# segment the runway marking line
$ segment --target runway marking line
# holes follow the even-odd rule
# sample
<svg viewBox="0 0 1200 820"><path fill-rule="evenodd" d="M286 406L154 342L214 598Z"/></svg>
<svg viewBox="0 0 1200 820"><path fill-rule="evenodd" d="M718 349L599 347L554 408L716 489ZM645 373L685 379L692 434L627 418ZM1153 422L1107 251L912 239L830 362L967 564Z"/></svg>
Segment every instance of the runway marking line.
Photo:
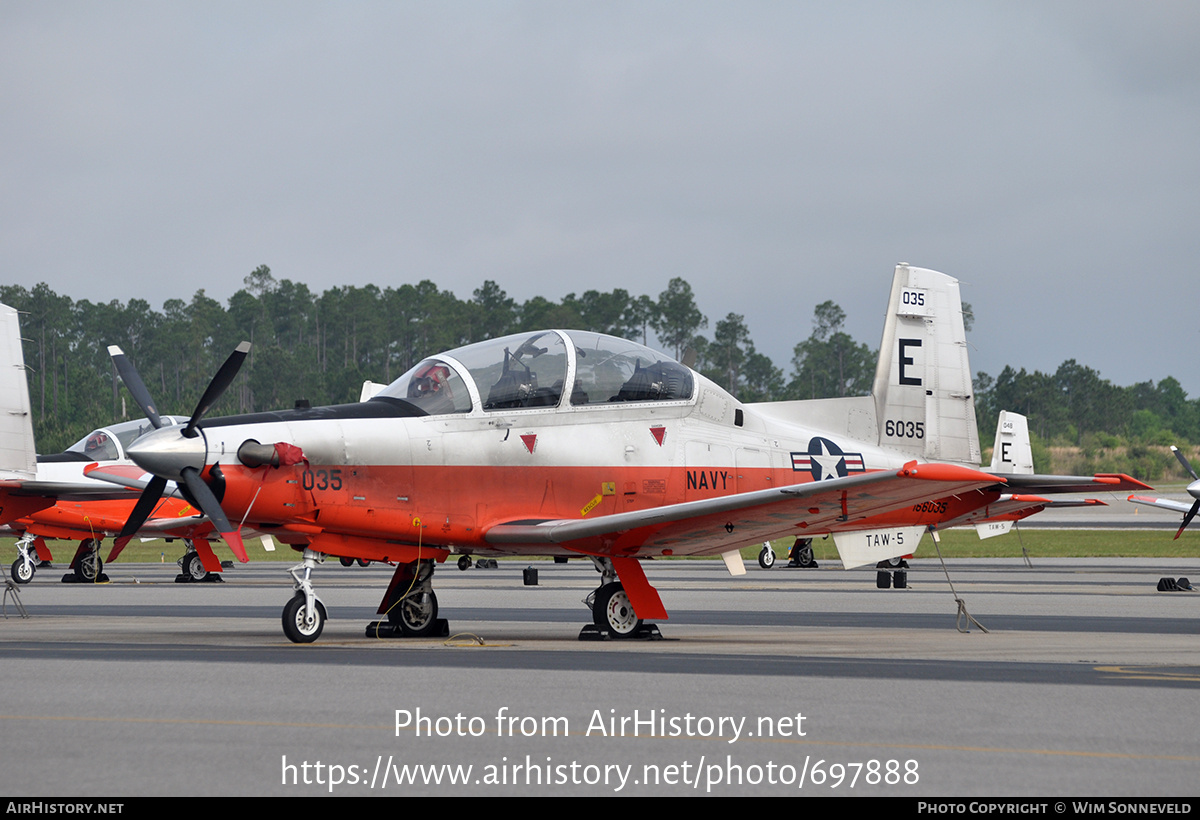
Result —
<svg viewBox="0 0 1200 820"><path fill-rule="evenodd" d="M1194 672L1177 672L1155 671L1153 667L1100 666L1095 668L1095 672L1108 673L1123 679L1130 680L1177 681L1200 682L1200 673Z"/></svg>
<svg viewBox="0 0 1200 820"><path fill-rule="evenodd" d="M1179 755L1159 755L1128 753L1043 749L1028 749L930 744L894 744L870 742L806 740L786 738L747 738L748 742L811 746L845 747L901 750L969 752L1126 760L1138 760L1200 763L1200 757ZM394 727L379 725L365 725L219 720L198 720L77 716L36 716L0 715L0 721L46 721L55 722L70 721L112 723L136 723L158 725L184 725L367 730L394 732ZM670 741L689 739L683 738L644 737L625 739ZM704 740L727 742L728 738L712 737Z"/></svg>

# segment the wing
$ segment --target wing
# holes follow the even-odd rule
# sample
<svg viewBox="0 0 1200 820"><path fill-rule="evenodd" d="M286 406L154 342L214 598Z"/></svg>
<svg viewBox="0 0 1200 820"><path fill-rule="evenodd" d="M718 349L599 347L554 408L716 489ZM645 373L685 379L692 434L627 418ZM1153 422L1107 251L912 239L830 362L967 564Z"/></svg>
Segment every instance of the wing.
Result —
<svg viewBox="0 0 1200 820"><path fill-rule="evenodd" d="M0 480L0 525L8 524L54 506L59 501L127 500L136 498L128 490L96 483L91 485L18 479Z"/></svg>
<svg viewBox="0 0 1200 820"><path fill-rule="evenodd" d="M632 556L643 554L690 555L723 553L748 543L833 528L844 528L856 521L906 507L923 500L962 493L998 484L995 476L955 465L908 463L900 472L883 471L682 503L588 519L509 522L490 528L484 537L489 544L506 551L544 550L550 544L593 555Z"/></svg>

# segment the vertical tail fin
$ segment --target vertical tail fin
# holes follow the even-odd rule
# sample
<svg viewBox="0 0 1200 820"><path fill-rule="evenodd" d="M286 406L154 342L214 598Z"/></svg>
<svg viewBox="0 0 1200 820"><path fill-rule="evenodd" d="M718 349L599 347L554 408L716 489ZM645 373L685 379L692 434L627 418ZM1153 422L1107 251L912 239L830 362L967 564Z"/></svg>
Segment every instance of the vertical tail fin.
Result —
<svg viewBox="0 0 1200 820"><path fill-rule="evenodd" d="M1031 446L1026 417L1009 411L1000 411L990 469L992 473L1013 474L1034 474L1034 469Z"/></svg>
<svg viewBox="0 0 1200 820"><path fill-rule="evenodd" d="M13 477L36 478L36 453L28 388L19 328L18 311L8 306L0 304L0 473Z"/></svg>
<svg viewBox="0 0 1200 820"><path fill-rule="evenodd" d="M1032 453L1026 417L1009 411L1001 411L998 421L990 469L991 473L1004 474L1034 474ZM1014 521L990 521L976 524L975 528L980 539L1006 534L1012 529Z"/></svg>
<svg viewBox="0 0 1200 820"><path fill-rule="evenodd" d="M901 264L896 267L880 351L880 356L873 389L880 446L910 454L926 460L979 464L980 454L971 377L958 281L942 273Z"/></svg>

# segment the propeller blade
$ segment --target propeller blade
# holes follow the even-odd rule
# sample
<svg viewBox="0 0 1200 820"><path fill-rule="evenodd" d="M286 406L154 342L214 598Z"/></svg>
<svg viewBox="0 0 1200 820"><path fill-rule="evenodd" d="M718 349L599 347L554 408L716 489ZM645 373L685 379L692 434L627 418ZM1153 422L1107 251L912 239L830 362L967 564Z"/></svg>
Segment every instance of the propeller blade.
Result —
<svg viewBox="0 0 1200 820"><path fill-rule="evenodd" d="M1200 478L1197 474L1181 451L1176 446L1171 446L1172 451L1186 471L1191 475L1194 480L1200 480Z"/></svg>
<svg viewBox="0 0 1200 820"><path fill-rule="evenodd" d="M249 342L244 341L239 344L221 367L209 384L197 405L186 427L182 432L183 437L191 438L196 435L196 426L211 407L223 394L233 381L240 369L251 347Z"/></svg>
<svg viewBox="0 0 1200 820"><path fill-rule="evenodd" d="M1174 539L1177 540L1185 529L1200 510L1200 499L1197 499L1184 517L1183 522Z"/></svg>
<svg viewBox="0 0 1200 820"><path fill-rule="evenodd" d="M111 564L149 517L160 500L167 484L167 479L155 476L148 483L125 524L115 540L108 559Z"/></svg>
<svg viewBox="0 0 1200 820"><path fill-rule="evenodd" d="M155 429L162 428L162 421L154 405L154 401L141 379L137 371L119 346L112 345L107 348L111 358L124 384Z"/></svg>
<svg viewBox="0 0 1200 820"><path fill-rule="evenodd" d="M240 562L244 563L248 562L248 557L239 532L232 528L215 495L194 467L185 467L181 473L187 489L215 528L226 542Z"/></svg>

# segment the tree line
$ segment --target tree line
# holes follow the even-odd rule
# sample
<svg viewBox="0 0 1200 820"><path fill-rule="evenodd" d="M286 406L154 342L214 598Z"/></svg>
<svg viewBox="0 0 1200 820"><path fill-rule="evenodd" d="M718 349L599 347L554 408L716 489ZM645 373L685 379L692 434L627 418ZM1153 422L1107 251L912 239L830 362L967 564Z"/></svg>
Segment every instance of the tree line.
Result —
<svg viewBox="0 0 1200 820"><path fill-rule="evenodd" d="M461 345L511 333L552 327L589 330L632 339L670 352L746 402L865 395L872 387L877 352L844 332L846 313L830 300L814 307L811 335L795 344L788 374L756 349L743 316L732 312L714 324L711 336L688 281L675 277L657 297L624 291L570 293L557 302L538 295L520 304L493 281L485 281L466 301L428 281L396 287L340 286L315 294L305 284L275 278L266 265L254 269L224 306L199 289L190 300L168 299L158 311L143 299L97 303L57 294L48 286L0 285L0 300L22 312L21 327L39 452L58 452L95 427L139 414L122 390L106 350L116 343L129 354L162 409L188 415L213 374L239 341L250 340L253 350L237 380L209 415L279 409L304 398L314 405L357 401L363 380L388 383L425 357ZM1176 379L1119 387L1072 359L1051 375L1006 367L996 379L978 372L974 385L981 436L989 442L1000 408L1025 413L1039 439L1080 445L1114 436L1148 444L1200 442L1200 400L1189 400ZM963 305L969 330L971 307Z"/></svg>

